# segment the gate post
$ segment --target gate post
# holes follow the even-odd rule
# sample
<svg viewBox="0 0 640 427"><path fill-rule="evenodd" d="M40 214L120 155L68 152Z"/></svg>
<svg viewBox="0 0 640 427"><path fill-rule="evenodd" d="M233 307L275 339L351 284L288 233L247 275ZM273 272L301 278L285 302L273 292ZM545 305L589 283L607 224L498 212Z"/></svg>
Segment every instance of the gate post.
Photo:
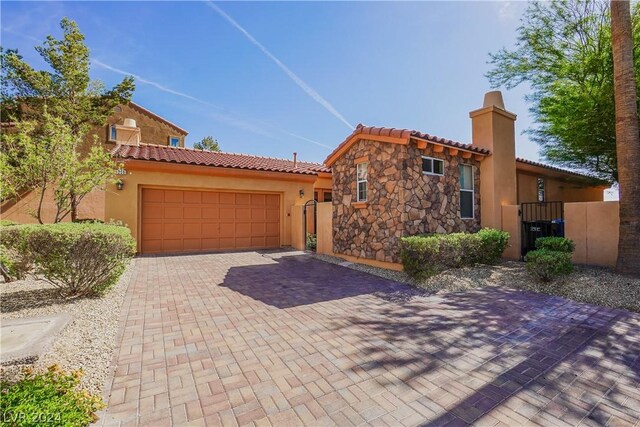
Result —
<svg viewBox="0 0 640 427"><path fill-rule="evenodd" d="M521 251L521 226L520 205L502 205L502 225L501 229L509 233L509 245L503 254L504 259L519 260Z"/></svg>

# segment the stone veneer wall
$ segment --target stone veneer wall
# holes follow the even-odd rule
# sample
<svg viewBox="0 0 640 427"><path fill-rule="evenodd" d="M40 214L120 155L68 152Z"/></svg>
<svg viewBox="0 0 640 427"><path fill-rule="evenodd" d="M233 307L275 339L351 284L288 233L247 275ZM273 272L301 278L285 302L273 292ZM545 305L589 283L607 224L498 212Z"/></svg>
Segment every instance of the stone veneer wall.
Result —
<svg viewBox="0 0 640 427"><path fill-rule="evenodd" d="M425 233L447 233L464 231L473 232L480 228L479 161L450 155L447 149L442 153L433 153L431 144L424 150L419 150L413 141L406 145L361 140L352 146L332 167L333 177L333 249L334 253L389 262L399 262L399 239L403 236ZM474 219L461 219L459 213L459 163L474 165L474 186L475 192ZM368 201L364 208L353 207L356 200L356 170L355 159L368 155ZM426 175L422 174L422 156L445 159L444 176Z"/></svg>

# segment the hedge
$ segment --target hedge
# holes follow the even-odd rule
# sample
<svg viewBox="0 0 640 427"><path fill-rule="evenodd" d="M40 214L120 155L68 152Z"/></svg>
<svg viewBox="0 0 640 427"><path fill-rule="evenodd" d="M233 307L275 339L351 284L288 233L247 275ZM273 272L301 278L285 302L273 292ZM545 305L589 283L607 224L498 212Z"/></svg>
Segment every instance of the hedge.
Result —
<svg viewBox="0 0 640 427"><path fill-rule="evenodd" d="M527 271L535 277L544 282L549 282L559 276L566 275L573 271L573 265L571 261L572 256L571 252L548 250L550 249L538 249L527 253L525 257Z"/></svg>
<svg viewBox="0 0 640 427"><path fill-rule="evenodd" d="M535 244L536 249L544 249L553 251L557 251L569 253L573 252L575 248L575 244L572 240L562 237L541 237L536 239Z"/></svg>
<svg viewBox="0 0 640 427"><path fill-rule="evenodd" d="M0 239L6 248L31 259L33 263L33 274L59 288L62 294L67 297L92 296L103 294L116 283L131 258L135 253L135 242L127 228L118 226L93 223L60 223L56 224L28 224L0 228Z"/></svg>
<svg viewBox="0 0 640 427"><path fill-rule="evenodd" d="M509 234L503 231L486 228L474 234L466 233L438 234L405 237L401 239L401 250L400 254L405 272L417 279L421 279L450 268L458 268L466 266L471 266L478 263L491 264L499 260L508 244Z"/></svg>

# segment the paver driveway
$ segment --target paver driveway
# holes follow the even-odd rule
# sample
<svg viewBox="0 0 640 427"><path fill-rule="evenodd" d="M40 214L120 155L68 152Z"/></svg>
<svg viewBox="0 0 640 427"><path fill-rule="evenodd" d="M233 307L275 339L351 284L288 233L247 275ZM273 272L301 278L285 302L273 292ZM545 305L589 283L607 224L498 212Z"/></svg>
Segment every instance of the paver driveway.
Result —
<svg viewBox="0 0 640 427"><path fill-rule="evenodd" d="M405 286L296 253L266 254L248 252L186 256L138 258L123 312L122 331L104 424L141 425L247 425L347 425L367 423L389 425L447 424L518 425L529 423L639 425L640 415L640 316L628 312L575 303L559 298L495 288L437 296L425 296Z"/></svg>

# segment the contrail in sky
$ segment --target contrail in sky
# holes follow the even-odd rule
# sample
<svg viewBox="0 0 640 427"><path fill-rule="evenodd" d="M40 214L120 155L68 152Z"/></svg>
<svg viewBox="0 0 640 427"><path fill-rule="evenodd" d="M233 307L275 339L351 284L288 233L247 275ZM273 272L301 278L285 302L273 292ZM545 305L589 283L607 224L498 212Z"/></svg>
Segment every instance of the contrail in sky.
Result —
<svg viewBox="0 0 640 427"><path fill-rule="evenodd" d="M245 29L236 21L210 0L206 0L206 4L220 15L243 34L249 41L257 47L279 67L284 73L309 96L321 105L335 117L342 122L352 130L355 129L333 106L314 89L292 71L263 45L258 41Z"/></svg>
<svg viewBox="0 0 640 427"><path fill-rule="evenodd" d="M161 91L181 97L213 108L223 112L224 108L193 96L183 92L178 91L151 80L146 79L136 74L114 67L96 59L91 59L92 63L103 68L122 75L134 77L138 82L152 86ZM276 139L273 134L242 119L225 113L213 112L209 111L208 115L216 120L232 126L271 138ZM274 126L268 125L270 127L280 132L331 150L333 147Z"/></svg>

